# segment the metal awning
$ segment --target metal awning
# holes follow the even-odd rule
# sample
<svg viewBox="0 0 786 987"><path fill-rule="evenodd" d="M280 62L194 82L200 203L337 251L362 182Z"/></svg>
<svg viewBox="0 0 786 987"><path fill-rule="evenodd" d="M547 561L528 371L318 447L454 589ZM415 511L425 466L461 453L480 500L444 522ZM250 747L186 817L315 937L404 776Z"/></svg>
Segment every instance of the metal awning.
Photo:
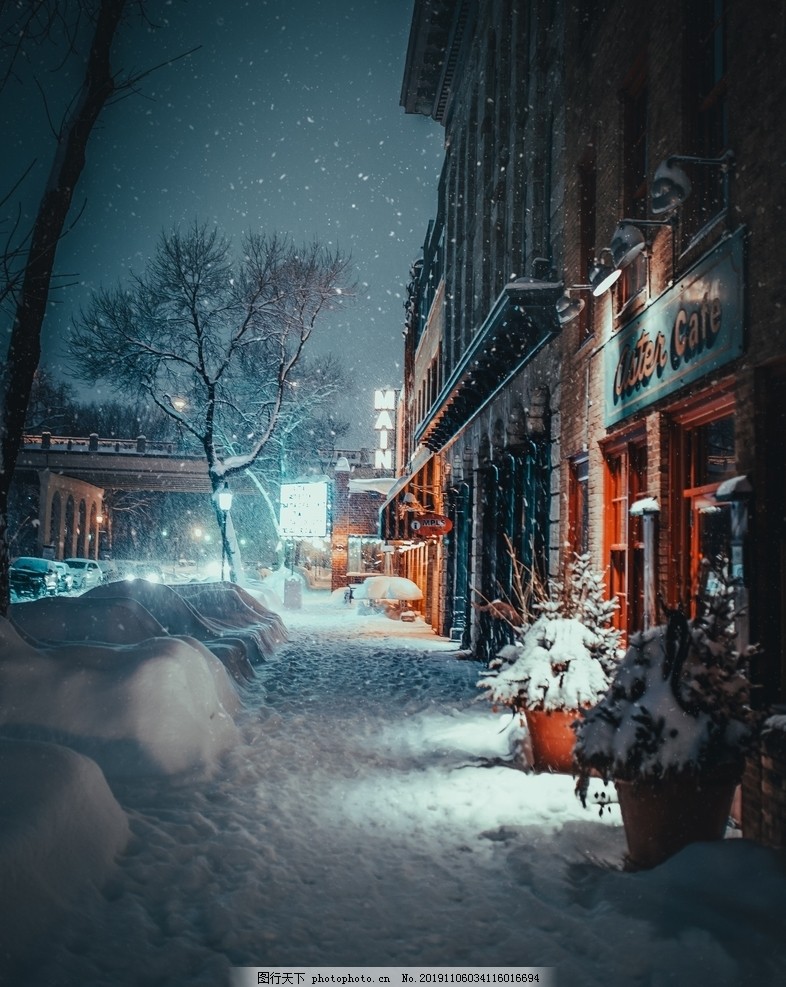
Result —
<svg viewBox="0 0 786 987"><path fill-rule="evenodd" d="M406 494L410 485L419 475L432 458L434 454L428 449L421 446L411 458L407 472L398 478L390 490L386 499L379 509L379 527L380 535L385 541L398 540L402 535L396 531L401 527L401 522L396 520L396 513L400 506L399 502Z"/></svg>
<svg viewBox="0 0 786 987"><path fill-rule="evenodd" d="M441 450L489 404L496 395L561 329L555 304L565 290L562 282L547 282L529 278L520 278L505 287L495 302L490 312L423 421L417 427L413 438L433 452Z"/></svg>
<svg viewBox="0 0 786 987"><path fill-rule="evenodd" d="M434 455L428 448L419 448L411 458L409 463L407 472L395 480L388 493L386 499L380 508L380 514L384 511L411 482L420 471L430 460Z"/></svg>

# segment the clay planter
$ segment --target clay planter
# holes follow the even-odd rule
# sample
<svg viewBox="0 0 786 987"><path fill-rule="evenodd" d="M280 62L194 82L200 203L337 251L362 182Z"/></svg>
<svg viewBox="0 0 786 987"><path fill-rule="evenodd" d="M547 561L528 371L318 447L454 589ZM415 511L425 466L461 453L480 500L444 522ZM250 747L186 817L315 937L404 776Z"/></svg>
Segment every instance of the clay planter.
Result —
<svg viewBox="0 0 786 987"><path fill-rule="evenodd" d="M573 754L575 743L575 733L570 727L579 717L577 710L536 710L526 709L525 714L530 738L533 764L534 770L539 772L548 771L554 773L572 774L574 769Z"/></svg>
<svg viewBox="0 0 786 987"><path fill-rule="evenodd" d="M615 780L628 848L628 862L631 869L648 869L660 864L690 843L719 840L724 837L734 795L742 773L738 767L730 765L707 774L688 774L662 779Z"/></svg>

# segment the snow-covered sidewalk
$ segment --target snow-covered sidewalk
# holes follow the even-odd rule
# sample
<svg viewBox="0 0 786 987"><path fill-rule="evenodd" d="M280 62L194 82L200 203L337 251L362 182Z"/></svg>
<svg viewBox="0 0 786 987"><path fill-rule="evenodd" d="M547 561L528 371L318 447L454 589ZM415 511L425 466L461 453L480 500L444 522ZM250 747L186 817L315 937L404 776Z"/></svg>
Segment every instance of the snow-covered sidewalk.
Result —
<svg viewBox="0 0 786 987"><path fill-rule="evenodd" d="M129 818L133 838L108 885L82 896L56 930L37 942L24 982L28 987L228 984L232 965L368 966L554 966L557 984L657 986L697 982L732 987L781 983L786 955L786 883L783 856L738 839L690 848L653 872L630 874L621 870L625 843L616 807L602 816L581 808L569 777L527 774L510 764L511 716L492 713L475 685L483 670L421 623L404 624L379 616L364 616L326 595L306 592L303 610L283 613L291 638L262 664L236 716L241 740L224 755L219 772L207 782L125 777L112 781L112 791Z"/></svg>

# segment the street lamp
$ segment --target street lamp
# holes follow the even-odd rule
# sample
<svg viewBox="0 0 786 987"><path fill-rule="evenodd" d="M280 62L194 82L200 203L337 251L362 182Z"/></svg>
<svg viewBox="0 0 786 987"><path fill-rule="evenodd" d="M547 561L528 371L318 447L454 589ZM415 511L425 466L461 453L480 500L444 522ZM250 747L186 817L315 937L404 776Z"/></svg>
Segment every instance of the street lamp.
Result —
<svg viewBox="0 0 786 987"><path fill-rule="evenodd" d="M226 537L227 517L232 505L233 495L226 480L217 495L218 505L223 514L222 537L222 548L221 579L223 583L224 578L226 555Z"/></svg>

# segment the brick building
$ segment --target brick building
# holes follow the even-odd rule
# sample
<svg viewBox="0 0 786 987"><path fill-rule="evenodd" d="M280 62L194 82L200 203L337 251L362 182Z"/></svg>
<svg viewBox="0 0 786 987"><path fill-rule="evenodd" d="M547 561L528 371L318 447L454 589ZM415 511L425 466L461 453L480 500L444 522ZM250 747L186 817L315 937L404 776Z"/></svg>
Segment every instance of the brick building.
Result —
<svg viewBox="0 0 786 987"><path fill-rule="evenodd" d="M554 276L555 245L561 234L560 162L564 143L560 10L550 8L548 17L508 0L478 3L467 0L424 0L415 4L401 100L406 112L428 115L444 127L446 150L433 223L429 229L421 262L414 268L406 330L404 441L410 458L402 483L383 509L383 534L403 548L408 536L402 522L409 498L429 511L444 512L454 524L448 537L412 551L430 581L426 589L426 608L436 629L479 653L493 653L505 638L505 628L476 607L513 591L510 550L545 573L549 569L551 532L558 524L558 490L551 482L551 464L558 440L559 350L549 344L560 332L555 304L563 289Z"/></svg>
<svg viewBox="0 0 786 987"><path fill-rule="evenodd" d="M589 551L620 601L619 625L626 634L658 621L658 597L692 606L706 558L728 555L747 611L738 626L740 641L759 641L764 651L754 670L763 706L784 702L786 682L786 332L780 282L786 256L780 183L786 145L779 115L786 91L778 57L786 38L786 8L756 0L664 0L655 7L616 0L415 0L401 102L407 112L429 115L445 129L445 161L431 226L413 276L406 328L405 438L409 459L382 512L384 536L403 545L406 498L452 517L454 528L432 551L435 628L486 656L500 645L499 631L472 603L510 593L508 546L544 574L557 575L574 551ZM745 785L745 831L769 842L783 842L783 744L768 739L763 760L751 763Z"/></svg>
<svg viewBox="0 0 786 987"><path fill-rule="evenodd" d="M384 560L379 532L379 512L387 490L394 481L371 467L358 466L351 469L348 459L339 459L334 469L332 499L331 552L331 591L359 582L370 575L384 572Z"/></svg>

